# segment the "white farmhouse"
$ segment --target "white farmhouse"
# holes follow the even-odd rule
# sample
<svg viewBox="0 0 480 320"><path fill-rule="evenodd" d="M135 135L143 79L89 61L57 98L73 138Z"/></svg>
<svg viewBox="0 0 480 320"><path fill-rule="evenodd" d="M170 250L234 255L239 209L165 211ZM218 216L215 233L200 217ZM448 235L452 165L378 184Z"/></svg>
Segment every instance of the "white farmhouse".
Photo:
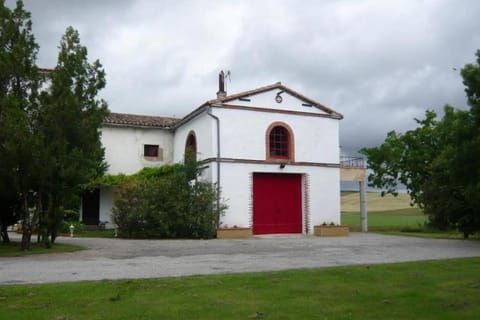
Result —
<svg viewBox="0 0 480 320"><path fill-rule="evenodd" d="M243 230L252 235L271 234L313 234L313 226L325 223L340 224L340 192L339 121L344 117L331 109L279 83L227 96L223 84L223 73L221 73L217 98L206 102L181 119L113 113L107 118L102 128L102 139L110 174L124 173L131 174L147 166L159 166L169 163L183 162L186 148L194 149L198 161L204 161L207 168L204 173L204 178L219 186L228 208L221 220L221 227ZM100 221L110 221L111 209L113 205L112 190L102 189L86 195L82 203L82 220L88 224L96 224Z"/></svg>

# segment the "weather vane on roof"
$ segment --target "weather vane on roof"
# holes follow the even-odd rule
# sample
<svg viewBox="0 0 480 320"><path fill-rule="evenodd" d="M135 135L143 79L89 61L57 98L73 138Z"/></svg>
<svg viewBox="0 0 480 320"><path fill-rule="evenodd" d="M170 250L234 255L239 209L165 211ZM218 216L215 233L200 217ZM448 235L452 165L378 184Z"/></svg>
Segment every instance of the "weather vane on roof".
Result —
<svg viewBox="0 0 480 320"><path fill-rule="evenodd" d="M228 79L230 83L231 81L231 74L230 70L227 70L224 76L225 79L229 78ZM228 88L227 87L226 82L225 84L225 90L226 92Z"/></svg>

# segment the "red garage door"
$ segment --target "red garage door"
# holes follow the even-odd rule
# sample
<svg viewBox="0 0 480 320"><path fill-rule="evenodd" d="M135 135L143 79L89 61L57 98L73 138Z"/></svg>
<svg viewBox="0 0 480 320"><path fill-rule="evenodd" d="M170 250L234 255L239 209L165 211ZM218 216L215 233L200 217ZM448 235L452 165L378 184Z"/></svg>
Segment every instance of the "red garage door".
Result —
<svg viewBox="0 0 480 320"><path fill-rule="evenodd" d="M302 198L301 183L302 179L301 175L293 174L279 174L255 173L253 177L253 234L302 233Z"/></svg>

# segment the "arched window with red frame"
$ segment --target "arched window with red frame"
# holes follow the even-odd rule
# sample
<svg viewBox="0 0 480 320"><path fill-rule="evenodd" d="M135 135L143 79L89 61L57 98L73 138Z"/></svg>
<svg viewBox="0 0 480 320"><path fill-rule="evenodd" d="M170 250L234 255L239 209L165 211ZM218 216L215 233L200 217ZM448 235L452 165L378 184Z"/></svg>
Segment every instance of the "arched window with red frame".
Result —
<svg viewBox="0 0 480 320"><path fill-rule="evenodd" d="M276 122L271 124L267 130L266 137L266 150L267 154L266 156L267 160L287 160L294 161L294 148L293 133L291 129L286 123Z"/></svg>

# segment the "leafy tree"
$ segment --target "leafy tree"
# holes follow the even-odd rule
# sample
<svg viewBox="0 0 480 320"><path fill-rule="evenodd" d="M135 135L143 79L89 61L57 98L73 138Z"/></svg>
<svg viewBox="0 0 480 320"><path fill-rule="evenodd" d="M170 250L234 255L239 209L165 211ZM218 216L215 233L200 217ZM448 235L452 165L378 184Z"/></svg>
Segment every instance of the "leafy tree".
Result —
<svg viewBox="0 0 480 320"><path fill-rule="evenodd" d="M22 1L17 1L15 9L11 10L5 6L5 2L1 0L0 5L0 164L0 200L2 204L0 215L0 223L3 241L8 242L8 235L5 231L7 226L19 218L24 219L24 233L22 241L22 247L28 250L30 238L29 214L28 209L31 205L28 195L31 189L32 179L31 146L35 144L35 136L32 131L36 121L36 111L38 107L38 99L39 75L35 64L38 47L32 34L30 14L24 10Z"/></svg>
<svg viewBox="0 0 480 320"><path fill-rule="evenodd" d="M480 231L480 159L477 154L480 149L480 50L476 52L477 64L468 64L461 70L470 109L466 111L454 109L451 105L445 106L443 119L438 120L434 111L427 111L425 120L416 120L420 127L401 134L391 131L382 145L372 148L363 148L360 152L368 157L368 167L374 171L368 178L370 185L385 190L384 193L396 193L397 183L401 182L406 186L413 202L419 205L429 217L431 225L441 229L456 228L463 232L465 237Z"/></svg>
<svg viewBox="0 0 480 320"><path fill-rule="evenodd" d="M436 113L432 111L427 111L426 116L424 120L414 119L421 127L402 134L392 131L388 133L384 143L378 147L367 149L365 148L360 151L368 157L368 166L375 172L368 177L370 185L384 190L382 194L390 193L396 195L397 186L399 182L405 185L412 199L413 203L423 205L423 186L429 178L429 165L435 156L437 142L435 136L434 129L437 124L436 117Z"/></svg>

